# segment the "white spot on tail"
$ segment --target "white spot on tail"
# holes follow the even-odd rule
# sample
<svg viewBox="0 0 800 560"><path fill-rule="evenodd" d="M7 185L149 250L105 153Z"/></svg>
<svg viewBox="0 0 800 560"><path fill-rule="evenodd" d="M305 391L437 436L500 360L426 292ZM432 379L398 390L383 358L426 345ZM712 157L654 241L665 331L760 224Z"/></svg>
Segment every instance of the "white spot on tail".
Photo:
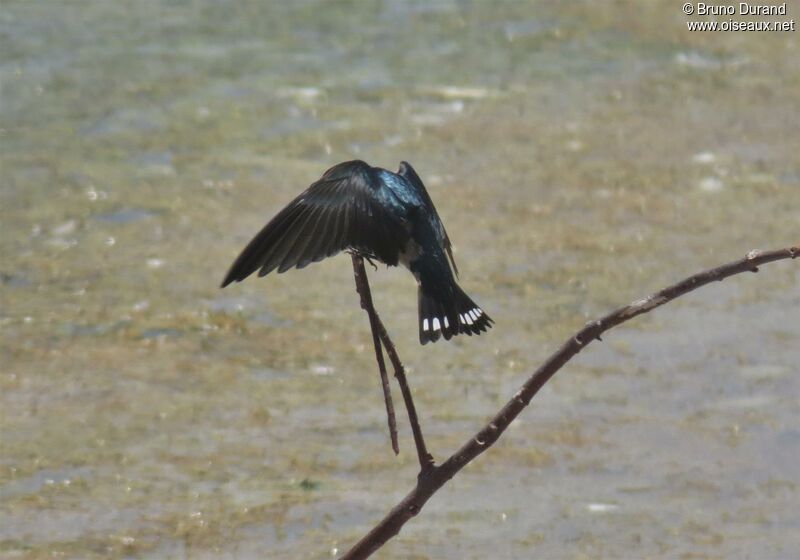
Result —
<svg viewBox="0 0 800 560"><path fill-rule="evenodd" d="M471 325L473 324L473 320L471 316L470 316L469 313L465 314L466 321L465 321L467 325Z"/></svg>
<svg viewBox="0 0 800 560"><path fill-rule="evenodd" d="M428 320L426 317L423 321L423 330L425 331L429 331Z"/></svg>
<svg viewBox="0 0 800 560"><path fill-rule="evenodd" d="M432 323L432 330L435 331L439 330L440 328L440 322L438 318L433 318Z"/></svg>
<svg viewBox="0 0 800 560"><path fill-rule="evenodd" d="M447 317L445 316L443 319L445 329L449 328L449 322Z"/></svg>

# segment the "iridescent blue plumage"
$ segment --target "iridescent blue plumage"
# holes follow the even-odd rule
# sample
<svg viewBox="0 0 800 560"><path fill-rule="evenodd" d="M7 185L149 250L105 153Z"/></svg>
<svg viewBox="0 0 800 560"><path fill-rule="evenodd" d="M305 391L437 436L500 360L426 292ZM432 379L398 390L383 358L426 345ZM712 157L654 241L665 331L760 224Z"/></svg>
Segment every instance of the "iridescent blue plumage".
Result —
<svg viewBox="0 0 800 560"><path fill-rule="evenodd" d="M377 189L376 193L379 198L395 211L406 215L409 208L417 207L420 208L424 205L424 198L419 194L414 186L405 178L397 174L384 169L378 169L376 175L385 188Z"/></svg>
<svg viewBox="0 0 800 560"><path fill-rule="evenodd" d="M272 219L247 246L232 266L222 285L242 280L257 270L261 277L276 269L281 273L293 267L299 268L345 250L392 265L403 264L413 273L419 284L419 330L421 344L436 340L441 336L448 339L457 334L479 334L492 326L492 321L455 283L456 268L449 238L423 183L409 163L402 162L397 174L356 160L335 165Z"/></svg>

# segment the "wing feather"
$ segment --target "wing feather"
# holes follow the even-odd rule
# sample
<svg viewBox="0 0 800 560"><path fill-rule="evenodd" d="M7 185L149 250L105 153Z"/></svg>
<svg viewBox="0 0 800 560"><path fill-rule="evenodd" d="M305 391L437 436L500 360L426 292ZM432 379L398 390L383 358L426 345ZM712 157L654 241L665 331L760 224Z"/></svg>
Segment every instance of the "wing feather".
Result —
<svg viewBox="0 0 800 560"><path fill-rule="evenodd" d="M294 267L301 268L344 250L353 249L375 257L391 265L397 264L399 254L405 247L410 234L401 220L382 205L379 190L387 188L373 169L364 162L354 161L340 164L328 170L323 176L276 215L250 242L235 261L222 283L223 287L235 281L241 281L257 270L262 277L276 269L281 273Z"/></svg>
<svg viewBox="0 0 800 560"><path fill-rule="evenodd" d="M293 219L286 221L283 226L283 230L278 232L275 237L271 240L271 245L264 245L265 258L258 273L258 277L263 277L279 266L285 254L295 241L299 230L298 224L303 222L308 209L301 204L295 204L296 210Z"/></svg>
<svg viewBox="0 0 800 560"><path fill-rule="evenodd" d="M291 243L287 242L285 250L281 255L281 260L278 266L278 272L281 273L297 265L303 252L308 246L321 209L314 207L310 207L304 212L302 216L292 224L292 235L294 239Z"/></svg>
<svg viewBox="0 0 800 560"><path fill-rule="evenodd" d="M321 214L319 219L318 230L309 248L308 253L312 258L313 262L317 262L324 259L328 256L328 248L326 244L329 240L329 230L332 219L332 212L328 209Z"/></svg>
<svg viewBox="0 0 800 560"><path fill-rule="evenodd" d="M285 226L295 220L300 208L290 205L285 208L252 239L233 264L225 280L224 286L233 281L240 281L262 267L264 263L270 256L270 249L275 246L276 240L280 238L285 231Z"/></svg>
<svg viewBox="0 0 800 560"><path fill-rule="evenodd" d="M296 265L298 269L303 268L315 261L314 259L316 255L313 250L315 244L319 237L324 235L323 226L323 222L321 219L323 213L318 211L313 222L310 227L303 247L298 249L298 259Z"/></svg>

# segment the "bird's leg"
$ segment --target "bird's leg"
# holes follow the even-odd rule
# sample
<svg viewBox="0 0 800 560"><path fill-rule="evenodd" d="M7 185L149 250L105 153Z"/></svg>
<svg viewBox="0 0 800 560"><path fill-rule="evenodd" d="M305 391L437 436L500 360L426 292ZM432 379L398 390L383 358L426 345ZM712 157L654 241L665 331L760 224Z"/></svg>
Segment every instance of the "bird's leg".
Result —
<svg viewBox="0 0 800 560"><path fill-rule="evenodd" d="M398 455L399 449L395 414L381 343L379 336L379 319L374 309L365 268L361 257L351 252L355 278L356 288L361 300L361 307L367 312L370 322L375 352L380 374L386 409L391 442L393 451Z"/></svg>
<svg viewBox="0 0 800 560"><path fill-rule="evenodd" d="M381 342L386 349L395 371L395 376L401 388L411 427L417 451L421 469L421 476L427 473L434 467L434 461L427 449L421 429L410 389L407 383L404 368L396 351L395 347L373 305L367 277L362 258L356 255L352 255L355 276L358 289L361 296L362 306L368 313L376 347L376 356L379 356L378 361L382 376L385 375L385 365L383 359L383 354L380 348Z"/></svg>

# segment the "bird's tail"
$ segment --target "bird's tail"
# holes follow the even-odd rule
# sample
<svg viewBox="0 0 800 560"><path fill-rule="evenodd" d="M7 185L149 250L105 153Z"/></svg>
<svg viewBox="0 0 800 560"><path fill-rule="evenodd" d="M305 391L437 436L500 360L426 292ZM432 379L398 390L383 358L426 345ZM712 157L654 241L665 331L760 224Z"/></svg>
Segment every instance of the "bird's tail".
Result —
<svg viewBox="0 0 800 560"><path fill-rule="evenodd" d="M491 328L493 320L454 283L451 292L443 297L432 294L420 287L418 291L419 321L419 328L420 344L437 341L442 336L446 341L459 334L477 335Z"/></svg>

